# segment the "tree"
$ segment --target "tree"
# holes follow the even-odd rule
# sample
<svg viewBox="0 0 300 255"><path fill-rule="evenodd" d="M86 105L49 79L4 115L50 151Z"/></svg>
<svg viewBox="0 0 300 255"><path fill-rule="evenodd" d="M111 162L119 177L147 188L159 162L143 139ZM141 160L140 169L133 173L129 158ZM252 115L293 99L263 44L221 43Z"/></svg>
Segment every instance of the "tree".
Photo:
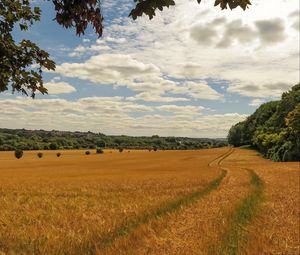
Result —
<svg viewBox="0 0 300 255"><path fill-rule="evenodd" d="M289 112L289 113L286 119L286 124L291 130L291 132L295 133L298 137L299 139L300 133L300 102L294 109L293 111Z"/></svg>
<svg viewBox="0 0 300 255"><path fill-rule="evenodd" d="M266 157L276 161L294 161L299 160L300 156L300 84L298 83L282 95L281 100L268 102L262 105L250 116L246 120L235 125L230 129L228 137L228 142L236 146L248 144L256 148Z"/></svg>
<svg viewBox="0 0 300 255"><path fill-rule="evenodd" d="M97 148L96 151L97 154L103 154L104 152L102 148Z"/></svg>
<svg viewBox="0 0 300 255"><path fill-rule="evenodd" d="M242 122L237 123L237 124L230 128L228 136L228 140L229 144L231 144L235 146L239 146L243 145L243 141L244 123Z"/></svg>
<svg viewBox="0 0 300 255"><path fill-rule="evenodd" d="M42 68L45 68L49 70L54 70L55 66L54 62L49 59L49 54L41 49L34 43L28 40L23 40L18 44L15 43L12 34L13 29L17 26L19 26L20 30L27 30L29 26L40 19L41 12L39 8L30 8L29 0L19 0L15 1L7 0L0 0L0 82L0 92L7 91L9 86L11 87L13 92L17 91L27 95L30 91L32 97L34 97L37 90L44 94L48 91L43 87L42 74ZM37 65L37 68L32 68L33 65Z"/></svg>
<svg viewBox="0 0 300 255"><path fill-rule="evenodd" d="M58 148L57 144L55 143L50 143L49 147L51 151L52 150L57 150Z"/></svg>
<svg viewBox="0 0 300 255"><path fill-rule="evenodd" d="M18 149L16 150L15 151L15 156L18 160L19 159L23 156L23 151Z"/></svg>
<svg viewBox="0 0 300 255"><path fill-rule="evenodd" d="M45 51L41 49L34 43L29 40L23 40L17 44L12 37L12 31L18 27L20 30L25 31L35 22L39 21L41 16L41 11L39 7L32 8L29 0L0 0L0 93L11 88L13 92L20 92L26 95L30 95L34 98L37 91L43 94L47 93L47 89L43 86L42 69L55 70L55 63L49 58L49 54ZM77 36L83 35L89 23L93 26L97 35L101 38L103 30L103 17L101 11L100 0L52 0L56 12L55 19L58 24L66 28L75 27ZM175 5L175 0L133 0L137 3L134 9L130 12L129 16L135 20L138 16L147 15L151 20L155 15L157 9L162 11L164 7ZM251 4L249 0L215 0L215 6L219 6L223 9L240 7L245 10ZM201 0L196 0L199 4Z"/></svg>

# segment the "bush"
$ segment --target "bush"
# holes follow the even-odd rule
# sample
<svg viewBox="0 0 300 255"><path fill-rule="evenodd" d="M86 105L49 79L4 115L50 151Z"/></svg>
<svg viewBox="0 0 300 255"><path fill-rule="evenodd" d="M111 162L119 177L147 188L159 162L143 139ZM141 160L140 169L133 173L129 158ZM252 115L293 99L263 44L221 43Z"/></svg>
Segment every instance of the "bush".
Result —
<svg viewBox="0 0 300 255"><path fill-rule="evenodd" d="M153 150L151 148L147 150L150 152Z"/></svg>
<svg viewBox="0 0 300 255"><path fill-rule="evenodd" d="M103 149L99 148L97 148L96 151L97 154L103 154L104 153Z"/></svg>
<svg viewBox="0 0 300 255"><path fill-rule="evenodd" d="M40 152L36 155L40 158L44 157L43 156L43 153Z"/></svg>
<svg viewBox="0 0 300 255"><path fill-rule="evenodd" d="M152 149L156 152L158 150L157 147L155 147Z"/></svg>
<svg viewBox="0 0 300 255"><path fill-rule="evenodd" d="M86 151L85 153L86 155L90 155L91 154L90 151Z"/></svg>
<svg viewBox="0 0 300 255"><path fill-rule="evenodd" d="M18 160L19 159L23 156L23 151L18 149L16 150L15 151L15 156Z"/></svg>
<svg viewBox="0 0 300 255"><path fill-rule="evenodd" d="M57 152L59 153L56 153L56 156L59 157L61 156L61 153Z"/></svg>
<svg viewBox="0 0 300 255"><path fill-rule="evenodd" d="M53 150L57 150L58 148L57 144L55 143L51 143L49 146L50 149Z"/></svg>
<svg viewBox="0 0 300 255"><path fill-rule="evenodd" d="M119 148L119 152L122 153L123 152L123 148Z"/></svg>

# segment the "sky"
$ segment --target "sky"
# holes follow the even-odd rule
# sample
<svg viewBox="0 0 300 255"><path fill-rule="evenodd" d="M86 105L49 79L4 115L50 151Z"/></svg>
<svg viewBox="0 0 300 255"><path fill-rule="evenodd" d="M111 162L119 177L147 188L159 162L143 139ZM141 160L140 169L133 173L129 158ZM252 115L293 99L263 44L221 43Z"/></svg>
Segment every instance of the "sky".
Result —
<svg viewBox="0 0 300 255"><path fill-rule="evenodd" d="M101 6L104 17L104 33L100 39L90 26L84 36L76 37L74 29L63 29L53 19L55 15L51 1L34 0L33 4L42 8L42 19L26 32L14 31L14 37L17 42L24 38L32 40L49 53L51 57L56 63L56 70L52 72L45 71L43 75L48 95L37 94L34 100L25 96L9 91L0 94L0 128L16 128L99 132L112 135L121 134L138 136L147 135L225 138L230 127L253 113L258 106L267 101L280 99L281 93L288 90L299 81L299 0L252 0L252 5L245 12L241 9L225 10L213 6L214 0L202 1L200 5L194 0L177 0L175 6L159 11L151 21L145 15L134 21L127 16L135 4L133 0L101 0Z"/></svg>

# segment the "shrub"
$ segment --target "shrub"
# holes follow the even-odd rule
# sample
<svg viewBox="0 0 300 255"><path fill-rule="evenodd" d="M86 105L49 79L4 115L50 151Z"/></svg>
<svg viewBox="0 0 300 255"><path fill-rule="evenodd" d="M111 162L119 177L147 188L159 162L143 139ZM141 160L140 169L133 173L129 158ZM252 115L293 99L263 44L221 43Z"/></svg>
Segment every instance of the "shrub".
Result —
<svg viewBox="0 0 300 255"><path fill-rule="evenodd" d="M57 144L55 143L51 143L49 146L50 149L53 150L57 150L58 148Z"/></svg>
<svg viewBox="0 0 300 255"><path fill-rule="evenodd" d="M85 153L86 155L90 155L91 154L90 151L86 151Z"/></svg>
<svg viewBox="0 0 300 255"><path fill-rule="evenodd" d="M44 157L43 156L43 153L40 152L36 155L40 158Z"/></svg>
<svg viewBox="0 0 300 255"><path fill-rule="evenodd" d="M157 147L155 147L152 149L156 152L158 150Z"/></svg>
<svg viewBox="0 0 300 255"><path fill-rule="evenodd" d="M150 152L153 150L151 148L147 150Z"/></svg>
<svg viewBox="0 0 300 255"><path fill-rule="evenodd" d="M96 151L97 154L103 154L104 153L103 149L99 148L97 148Z"/></svg>
<svg viewBox="0 0 300 255"><path fill-rule="evenodd" d="M122 153L123 152L123 148L119 148L119 152Z"/></svg>
<svg viewBox="0 0 300 255"><path fill-rule="evenodd" d="M16 150L15 151L15 156L18 160L19 159L23 156L23 151L18 149Z"/></svg>
<svg viewBox="0 0 300 255"><path fill-rule="evenodd" d="M59 157L61 156L61 153L57 152L59 153L56 153L56 156Z"/></svg>

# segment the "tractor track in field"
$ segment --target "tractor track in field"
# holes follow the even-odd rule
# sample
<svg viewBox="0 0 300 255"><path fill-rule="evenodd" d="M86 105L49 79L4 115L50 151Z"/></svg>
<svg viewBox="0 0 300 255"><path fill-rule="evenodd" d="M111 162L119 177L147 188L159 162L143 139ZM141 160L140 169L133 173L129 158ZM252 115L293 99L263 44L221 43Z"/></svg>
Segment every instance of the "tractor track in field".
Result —
<svg viewBox="0 0 300 255"><path fill-rule="evenodd" d="M248 233L247 226L253 221L260 211L264 197L264 185L261 179L253 169L243 168L243 170L247 171L250 177L250 182L253 189L233 210L228 217L228 222L223 232L217 245L214 244L211 248L209 254L228 255L232 255L243 254L246 252L242 250L244 245L247 241L247 237Z"/></svg>
<svg viewBox="0 0 300 255"><path fill-rule="evenodd" d="M223 253L210 253L212 245L212 243L217 244L221 242L222 235L224 231L230 223L229 215L242 203L246 200L252 188L249 182L249 176L246 171L232 167L228 168L223 166L223 162L234 153L235 149L231 148L230 149L207 164L211 168L216 167L224 173L224 177L220 183L212 191L205 199L200 199L190 207L183 208L179 213L169 216L166 229L160 230L152 237L147 237L147 243L151 243L151 245L141 245L144 247L137 247L134 251L126 252L119 254L151 254L155 255L162 254L169 254L196 255L205 254L218 255ZM156 233L155 229L153 232Z"/></svg>
<svg viewBox="0 0 300 255"><path fill-rule="evenodd" d="M127 236L133 233L140 225L149 223L153 220L157 219L174 212L196 202L207 195L212 191L219 187L222 181L227 175L227 170L220 167L221 166L221 162L233 153L235 149L231 148L223 154L214 159L210 162L208 164L209 167L214 167L214 163L221 170L221 174L211 181L202 189L198 191L187 194L169 201L167 201L157 208L146 213L136 217L137 218L127 220L120 225L115 231L101 241L102 246L105 248L109 248L114 242L120 238Z"/></svg>
<svg viewBox="0 0 300 255"><path fill-rule="evenodd" d="M208 163L209 168L210 167L213 167L214 163L217 162L217 165L220 166L221 166L222 161L224 160L231 155L234 151L234 150L231 146L230 149L228 151L221 155L216 158Z"/></svg>

